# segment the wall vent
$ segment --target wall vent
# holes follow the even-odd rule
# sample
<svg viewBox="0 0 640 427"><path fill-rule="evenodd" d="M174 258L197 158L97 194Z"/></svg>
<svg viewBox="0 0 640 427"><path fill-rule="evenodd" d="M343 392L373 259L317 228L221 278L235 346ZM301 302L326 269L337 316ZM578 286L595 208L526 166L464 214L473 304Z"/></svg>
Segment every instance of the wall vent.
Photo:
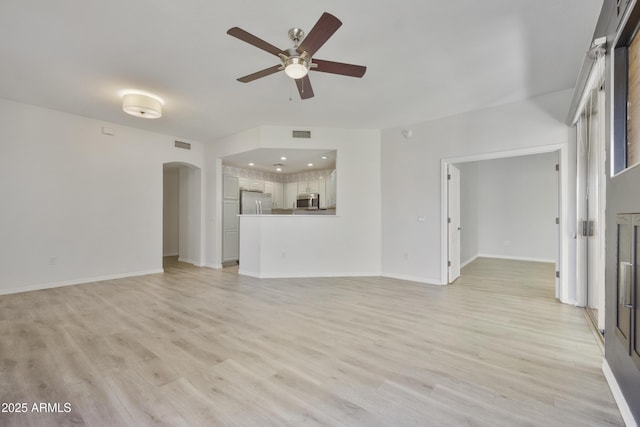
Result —
<svg viewBox="0 0 640 427"><path fill-rule="evenodd" d="M293 130L292 133L292 137L295 138L311 138L311 131Z"/></svg>
<svg viewBox="0 0 640 427"><path fill-rule="evenodd" d="M190 150L191 148L191 144L185 142L175 140L175 147L178 148Z"/></svg>

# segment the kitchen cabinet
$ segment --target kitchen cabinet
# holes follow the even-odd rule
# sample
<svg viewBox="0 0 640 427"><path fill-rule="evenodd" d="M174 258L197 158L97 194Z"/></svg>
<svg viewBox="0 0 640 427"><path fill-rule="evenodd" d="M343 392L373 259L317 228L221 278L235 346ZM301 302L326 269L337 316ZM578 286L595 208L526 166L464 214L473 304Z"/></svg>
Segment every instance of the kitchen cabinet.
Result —
<svg viewBox="0 0 640 427"><path fill-rule="evenodd" d="M630 357L640 369L640 282L637 278L637 267L640 263L640 248L638 244L640 237L640 214L620 214L616 216L618 232L617 265L617 282L616 289L617 293L616 306L616 336L622 341Z"/></svg>
<svg viewBox="0 0 640 427"><path fill-rule="evenodd" d="M223 200L223 222L222 251L222 263L236 261L239 259L239 220L238 216L239 210L239 200Z"/></svg>
<svg viewBox="0 0 640 427"><path fill-rule="evenodd" d="M318 180L315 180L311 181L306 181L298 182L298 193L318 193L319 191L319 184Z"/></svg>
<svg viewBox="0 0 640 427"><path fill-rule="evenodd" d="M273 202L273 207L278 209L287 208L284 204L283 195L283 183L275 182L273 184L272 200Z"/></svg>
<svg viewBox="0 0 640 427"><path fill-rule="evenodd" d="M325 189L326 207L331 208L335 208L336 204L336 172L334 169L327 178L325 182Z"/></svg>
<svg viewBox="0 0 640 427"><path fill-rule="evenodd" d="M283 200L283 184L278 182L266 181L264 183L264 193L268 193L272 195L272 208L282 209L284 207Z"/></svg>
<svg viewBox="0 0 640 427"><path fill-rule="evenodd" d="M249 190L250 188L250 180L247 178L243 178L239 177L238 179L239 187L241 190Z"/></svg>
<svg viewBox="0 0 640 427"><path fill-rule="evenodd" d="M223 200L222 223L222 263L230 262L239 260L239 221L238 217L239 209L239 181L238 177L230 175L223 175Z"/></svg>
<svg viewBox="0 0 640 427"><path fill-rule="evenodd" d="M326 197L326 184L325 179L320 179L318 182L318 188L316 192L319 194L319 208L324 210L327 206Z"/></svg>
<svg viewBox="0 0 640 427"><path fill-rule="evenodd" d="M298 191L298 183L294 182L290 183L285 183L284 185L283 204L283 208L288 209L294 208L297 199Z"/></svg>
<svg viewBox="0 0 640 427"><path fill-rule="evenodd" d="M264 181L263 191L266 193L273 194L274 188L274 183L269 181Z"/></svg>
<svg viewBox="0 0 640 427"><path fill-rule="evenodd" d="M251 180L249 189L252 190L259 191L263 191L264 193L264 181L262 180Z"/></svg>
<svg viewBox="0 0 640 427"><path fill-rule="evenodd" d="M237 200L239 196L239 181L238 177L231 175L223 175L223 199L233 199Z"/></svg>

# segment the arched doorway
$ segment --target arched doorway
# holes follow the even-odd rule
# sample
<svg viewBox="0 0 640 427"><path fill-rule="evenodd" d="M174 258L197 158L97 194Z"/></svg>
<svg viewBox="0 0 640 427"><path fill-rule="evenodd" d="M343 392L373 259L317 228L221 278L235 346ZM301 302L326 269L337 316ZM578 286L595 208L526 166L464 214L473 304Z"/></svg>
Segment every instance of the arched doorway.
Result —
<svg viewBox="0 0 640 427"><path fill-rule="evenodd" d="M178 261L189 263L198 266L203 265L202 234L202 181L201 169L193 165L179 162L172 162L163 164L163 257L177 256Z"/></svg>

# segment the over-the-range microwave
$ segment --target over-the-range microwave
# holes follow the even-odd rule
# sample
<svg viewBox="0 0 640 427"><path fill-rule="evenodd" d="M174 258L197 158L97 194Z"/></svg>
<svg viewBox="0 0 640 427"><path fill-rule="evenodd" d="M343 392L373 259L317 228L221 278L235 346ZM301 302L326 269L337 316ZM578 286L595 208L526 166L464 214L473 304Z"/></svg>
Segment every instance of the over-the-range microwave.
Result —
<svg viewBox="0 0 640 427"><path fill-rule="evenodd" d="M298 209L319 209L320 204L319 201L319 193L302 193L297 196L296 207Z"/></svg>

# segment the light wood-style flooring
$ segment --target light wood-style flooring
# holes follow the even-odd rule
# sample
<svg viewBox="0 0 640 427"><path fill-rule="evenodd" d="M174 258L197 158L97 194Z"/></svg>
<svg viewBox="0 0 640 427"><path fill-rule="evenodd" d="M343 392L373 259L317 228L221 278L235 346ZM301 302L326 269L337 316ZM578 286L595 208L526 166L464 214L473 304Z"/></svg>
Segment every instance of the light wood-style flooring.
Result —
<svg viewBox="0 0 640 427"><path fill-rule="evenodd" d="M320 426L619 426L624 425L601 371L602 356L581 309L558 303L554 298L554 266L549 264L479 258L463 270L463 276L451 286L439 287L386 278L256 279L237 275L237 269L214 270L194 267L168 259L165 273L13 295L0 296L0 402L27 403L30 411L18 414L0 413L0 426ZM71 405L70 413L31 413L33 403L41 402Z"/></svg>

